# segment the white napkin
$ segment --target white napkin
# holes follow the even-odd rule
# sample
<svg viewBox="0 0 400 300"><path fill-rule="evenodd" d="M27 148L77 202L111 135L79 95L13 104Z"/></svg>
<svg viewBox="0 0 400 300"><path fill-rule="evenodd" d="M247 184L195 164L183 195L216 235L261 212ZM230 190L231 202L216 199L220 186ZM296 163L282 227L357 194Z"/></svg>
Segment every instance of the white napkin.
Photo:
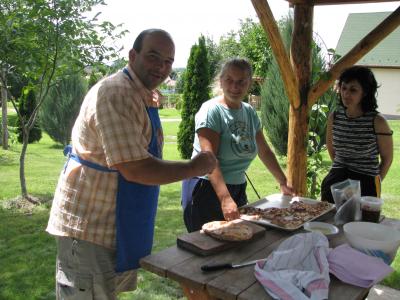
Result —
<svg viewBox="0 0 400 300"><path fill-rule="evenodd" d="M278 248L267 257L267 259L258 261L255 267L255 275L259 282L263 285L266 290L274 299L303 300L307 299L318 300L328 298L328 290L330 281L329 276L329 268L327 258L329 251L329 244L327 238L322 234L318 232L305 233L297 234L289 238L280 244Z"/></svg>

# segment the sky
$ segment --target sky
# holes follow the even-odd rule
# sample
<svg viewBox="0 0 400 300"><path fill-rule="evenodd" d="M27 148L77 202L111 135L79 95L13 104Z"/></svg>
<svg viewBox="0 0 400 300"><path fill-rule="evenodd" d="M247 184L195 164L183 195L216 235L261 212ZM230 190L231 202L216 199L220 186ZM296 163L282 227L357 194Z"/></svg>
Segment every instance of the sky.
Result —
<svg viewBox="0 0 400 300"><path fill-rule="evenodd" d="M259 21L251 0L105 0L107 6L94 7L94 12L102 11L99 19L109 21L115 24L123 23L123 28L130 31L116 46L125 48L120 53L126 58L136 36L143 30L150 28L160 28L169 32L173 38L176 46L174 68L185 67L190 54L191 46L196 43L201 34L211 37L215 42L219 41L220 37L233 30L237 31L240 27L240 21L249 18ZM327 48L335 48L349 13L366 12L376 12L393 11L400 6L400 0L386 3L364 4L329 5L314 6L314 24L313 29L322 39ZM269 4L276 21L288 14L289 10L288 2L281 0L268 0Z"/></svg>

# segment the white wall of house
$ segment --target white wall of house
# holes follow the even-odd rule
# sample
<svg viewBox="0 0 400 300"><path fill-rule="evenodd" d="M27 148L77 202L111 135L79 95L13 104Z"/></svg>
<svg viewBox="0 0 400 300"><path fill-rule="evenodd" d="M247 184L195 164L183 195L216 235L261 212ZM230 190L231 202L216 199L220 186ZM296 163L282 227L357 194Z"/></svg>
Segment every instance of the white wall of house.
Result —
<svg viewBox="0 0 400 300"><path fill-rule="evenodd" d="M383 114L400 116L400 68L395 69L371 67L379 86L378 91L378 98L377 96L378 104L378 110Z"/></svg>

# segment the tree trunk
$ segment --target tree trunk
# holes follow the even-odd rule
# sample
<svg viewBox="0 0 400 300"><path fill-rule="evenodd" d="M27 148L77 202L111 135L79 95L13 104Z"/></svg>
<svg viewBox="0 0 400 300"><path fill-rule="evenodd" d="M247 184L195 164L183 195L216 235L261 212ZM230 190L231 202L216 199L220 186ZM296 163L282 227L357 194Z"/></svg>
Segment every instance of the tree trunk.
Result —
<svg viewBox="0 0 400 300"><path fill-rule="evenodd" d="M8 122L7 115L7 89L2 84L0 88L1 89L1 93L2 113L2 145L3 149L7 150L8 148L8 131L7 126ZM5 76L2 76L4 79L5 81Z"/></svg>
<svg viewBox="0 0 400 300"><path fill-rule="evenodd" d="M29 138L29 129L28 129L26 124L23 122L21 126L22 126L23 136L23 143L20 156L20 178L21 194L23 198L28 199L28 194L26 185L25 170L25 158L27 150Z"/></svg>
<svg viewBox="0 0 400 300"><path fill-rule="evenodd" d="M20 156L20 178L21 194L23 198L34 204L39 204L39 201L36 200L28 194L25 175L25 160L27 149L28 148L30 131L32 129L34 122L32 123L26 122L28 123L22 122L21 127L22 127L23 137L23 143ZM33 119L33 121L36 119L36 115L30 117L34 118Z"/></svg>
<svg viewBox="0 0 400 300"><path fill-rule="evenodd" d="M300 107L294 107L291 101L289 116L288 151L288 168L287 172L289 182L292 186L296 194L305 196L307 193L307 156L308 134L308 109L307 98L310 85L311 69L311 54L312 36L313 14L313 6L308 4L296 4L294 10L294 25L291 46L291 57L293 69L295 73L295 77L298 78L298 88L300 96Z"/></svg>

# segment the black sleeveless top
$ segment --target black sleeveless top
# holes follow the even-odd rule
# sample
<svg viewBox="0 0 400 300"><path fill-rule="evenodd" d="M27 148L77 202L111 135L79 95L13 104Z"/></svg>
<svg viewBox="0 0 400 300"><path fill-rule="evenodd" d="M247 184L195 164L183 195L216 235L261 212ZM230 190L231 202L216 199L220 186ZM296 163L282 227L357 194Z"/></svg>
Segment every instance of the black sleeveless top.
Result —
<svg viewBox="0 0 400 300"><path fill-rule="evenodd" d="M335 152L335 156L332 168L345 167L352 171L374 176L379 175L379 154L376 135L374 127L374 120L378 112L368 112L357 118L351 118L347 117L344 107L339 107L337 111L334 113L333 128L333 147Z"/></svg>

